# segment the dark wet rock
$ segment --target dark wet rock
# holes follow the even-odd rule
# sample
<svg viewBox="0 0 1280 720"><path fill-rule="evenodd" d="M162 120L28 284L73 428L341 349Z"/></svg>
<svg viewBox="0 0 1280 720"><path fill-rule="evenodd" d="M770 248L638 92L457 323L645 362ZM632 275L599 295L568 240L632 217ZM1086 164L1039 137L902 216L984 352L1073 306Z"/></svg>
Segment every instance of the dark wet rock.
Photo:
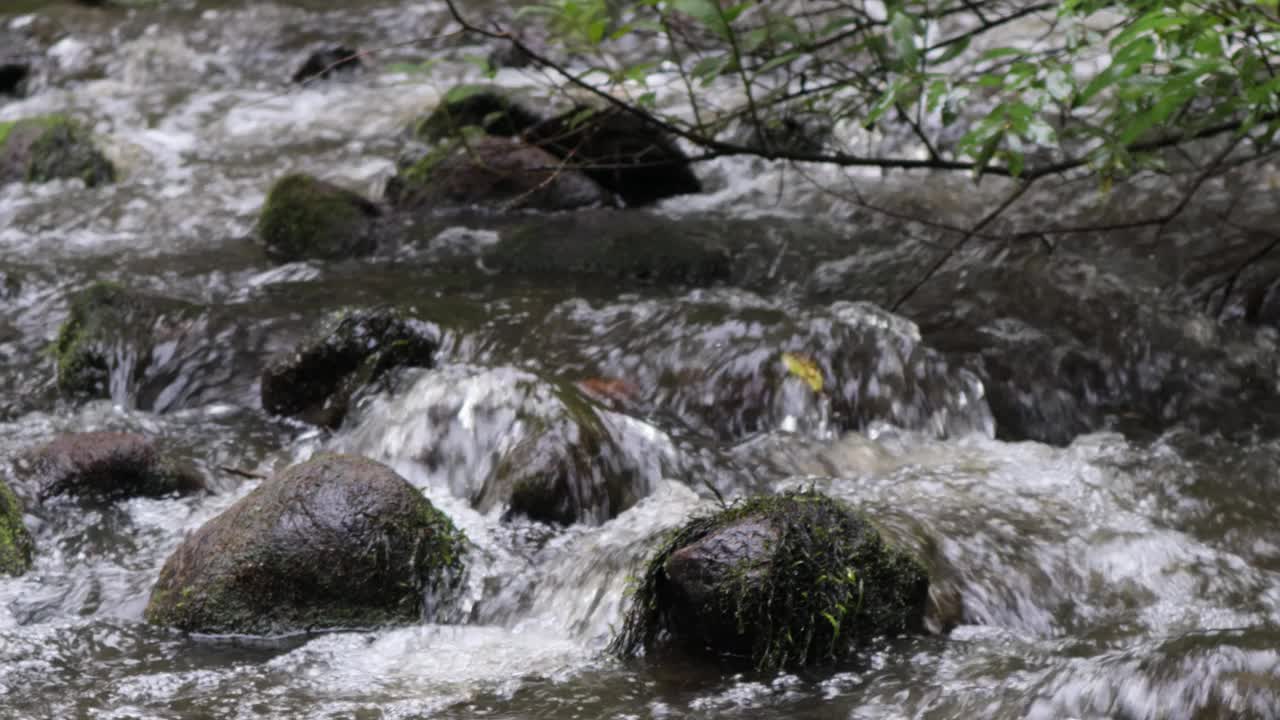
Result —
<svg viewBox="0 0 1280 720"><path fill-rule="evenodd" d="M437 327L409 317L391 307L343 311L327 319L312 338L287 355L274 360L262 371L261 394L263 408L274 414L299 417L311 423L335 429L345 417L350 399L357 390L375 381L387 370L398 366L431 367L441 335Z"/></svg>
<svg viewBox="0 0 1280 720"><path fill-rule="evenodd" d="M25 62L7 61L0 57L0 95L22 96L25 82L31 73L31 66Z"/></svg>
<svg viewBox="0 0 1280 720"><path fill-rule="evenodd" d="M154 439L131 433L103 432L66 433L30 454L37 495L41 500L60 495L65 495L107 500L136 497L151 497L198 492L205 489L205 480L192 466L165 453Z"/></svg>
<svg viewBox="0 0 1280 720"><path fill-rule="evenodd" d="M833 121L830 116L812 112L797 112L766 118L759 127L749 122L743 124L735 139L743 145L765 153L780 153L808 155L821 153L833 130Z"/></svg>
<svg viewBox="0 0 1280 720"><path fill-rule="evenodd" d="M827 307L782 306L734 289L697 290L673 301L639 300L592 306L585 301L566 302L547 318L547 326L534 331L539 336L556 338L542 359L559 367L576 367L589 376L627 380L642 414L657 413L712 439L729 443L769 431L784 430L815 435L865 429L877 422L944 437L990 432L990 416L977 379L922 342L911 322L865 303L834 303Z"/></svg>
<svg viewBox="0 0 1280 720"><path fill-rule="evenodd" d="M613 651L628 655L672 643L714 655L747 661L758 669L793 668L840 661L874 638L922 631L928 602L929 577L917 559L886 544L867 519L840 502L812 492L750 499L716 514L691 521L667 539L647 563L621 632L612 643Z"/></svg>
<svg viewBox="0 0 1280 720"><path fill-rule="evenodd" d="M627 451L626 419L604 412L571 385L548 381L512 367L487 368L465 365L447 365L420 375L412 387L370 408L349 436L351 450L376 457L410 457L428 472L441 477L455 495L464 498L480 512L500 512L506 519L517 516L550 523L604 523L646 495L657 471L642 468L639 460L657 463L657 457L634 458ZM388 437L387 427L406 428Z"/></svg>
<svg viewBox="0 0 1280 720"><path fill-rule="evenodd" d="M430 209L475 205L505 209L563 210L609 204L611 197L584 174L564 167L560 161L546 152L513 139L493 137L478 137L443 146L420 160L392 179L387 188L387 198L397 208Z"/></svg>
<svg viewBox="0 0 1280 720"><path fill-rule="evenodd" d="M306 83L321 79L325 79L338 75L348 75L362 68L363 64L359 56L359 51L343 46L334 46L313 52L291 78L293 83Z"/></svg>
<svg viewBox="0 0 1280 720"><path fill-rule="evenodd" d="M732 260L724 242L719 238L677 225L665 227L663 232L655 232L653 223L632 223L626 211L572 214L549 219L536 218L523 227L505 232L499 242L487 250L483 257L484 267L507 273L537 275L585 275L655 284L684 284L702 286L730 280Z"/></svg>
<svg viewBox="0 0 1280 720"><path fill-rule="evenodd" d="M274 184L268 195L258 220L257 230L269 257L278 262L289 262L301 260L340 260L366 255L375 249L374 221L380 213L377 206L357 193L306 175L294 174L283 177Z"/></svg>
<svg viewBox="0 0 1280 720"><path fill-rule="evenodd" d="M355 456L324 454L280 472L187 538L165 563L145 613L148 622L194 632L268 635L324 629L406 624L437 619L460 578L466 538L421 493L385 465Z"/></svg>
<svg viewBox="0 0 1280 720"><path fill-rule="evenodd" d="M88 133L75 122L60 114L0 123L0 183L20 181L40 183L63 178L79 178L90 187L110 182L115 178L114 167L94 146Z"/></svg>
<svg viewBox="0 0 1280 720"><path fill-rule="evenodd" d="M413 133L416 138L428 142L463 136L465 130L474 129L494 137L515 137L544 119L510 94L509 90L494 86L474 85L457 86L447 93L438 107L414 125Z"/></svg>
<svg viewBox="0 0 1280 720"><path fill-rule="evenodd" d="M629 206L645 205L672 196L701 192L701 183L693 172L688 158L662 130L627 112L613 108L601 110L579 107L529 129L523 134L526 140L560 158L571 167L580 169L606 189L618 195Z"/></svg>
<svg viewBox="0 0 1280 720"><path fill-rule="evenodd" d="M62 394L76 400L106 398L136 408L158 412L229 397L232 384L256 358L249 355L241 358L244 329L238 322L213 315L207 308L176 299L133 290L111 282L97 282L75 294L70 301L69 314L60 329L53 349L56 365L56 385Z"/></svg>
<svg viewBox="0 0 1280 720"><path fill-rule="evenodd" d="M16 576L24 573L31 567L34 545L22 519L23 512L21 503L6 484L0 479L0 577L5 575Z"/></svg>

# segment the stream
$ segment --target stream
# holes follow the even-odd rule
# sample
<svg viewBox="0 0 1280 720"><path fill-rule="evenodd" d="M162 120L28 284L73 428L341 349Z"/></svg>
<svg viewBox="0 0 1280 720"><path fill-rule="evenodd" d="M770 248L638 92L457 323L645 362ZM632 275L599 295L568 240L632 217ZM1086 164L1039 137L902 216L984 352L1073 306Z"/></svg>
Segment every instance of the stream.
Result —
<svg viewBox="0 0 1280 720"><path fill-rule="evenodd" d="M443 2L411 0L190 0L137 8L6 0L0 7L0 38L22 38L39 62L25 98L0 98L0 121L67 111L85 123L122 178L93 189L76 180L0 185L0 458L5 462L63 432L112 429L159 437L208 477L211 495L30 507L24 519L36 543L35 565L23 577L0 577L0 718L184 719L667 718L991 718L1159 720L1280 717L1280 409L1276 328L1206 314L1178 264L1220 236L1194 211L1174 233L1177 259L1136 242L1114 252L1092 237L1048 254L1039 244L975 243L896 314L884 310L948 240L928 219L964 224L1002 188L961 178L798 169L750 158L721 158L696 166L706 190L643 210L434 215L360 261L271 263L253 237L258 211L276 178L303 171L378 198L405 148L405 129L456 84L481 77L467 57L490 50L462 36L412 44L453 30ZM930 567L933 601L955 620L929 634L878 643L843 665L770 675L688 658L616 660L604 651L628 604L628 584L661 534L726 498L812 487L862 508ZM467 575L450 623L273 638L193 636L143 623L142 613L161 567L183 538L252 490L256 479L328 449L366 455L393 467L468 535ZM162 413L139 410L127 394L80 404L58 397L49 350L75 291L102 279L206 305L248 329L218 344L218 381ZM531 376L606 389L602 413L643 477L644 497L614 518L559 527L477 510L466 499L513 431L512 414L541 400L516 381ZM265 361L297 345L326 312L382 304L416 307L448 328L436 369L404 368L356 397L348 418L333 432L263 411L256 381ZM546 234L700 235L723 243L733 259L729 280L707 287L496 273L455 258L529 227ZM1174 198L1154 184L1100 201L1090 188L1033 195L1015 225L1110 214ZM836 408L790 376L758 403L756 378L785 351L824 357L857 388L855 404ZM311 51L337 43L377 51L359 73L298 87L288 80ZM1233 209L1257 228L1279 223L1272 188ZM895 220L821 188L844 185L904 216ZM537 73L504 68L494 82L520 88L543 81ZM1207 204L1247 191L1211 186Z"/></svg>

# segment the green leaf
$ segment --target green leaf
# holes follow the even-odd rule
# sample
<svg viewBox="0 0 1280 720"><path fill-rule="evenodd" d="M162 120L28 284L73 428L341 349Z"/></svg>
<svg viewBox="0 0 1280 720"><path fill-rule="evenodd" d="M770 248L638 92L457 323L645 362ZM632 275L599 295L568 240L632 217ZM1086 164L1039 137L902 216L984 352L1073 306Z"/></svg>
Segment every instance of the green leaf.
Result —
<svg viewBox="0 0 1280 720"><path fill-rule="evenodd" d="M916 44L917 31L915 19L906 13L898 12L893 15L890 20L890 35L895 53L904 67L915 67L918 63L920 52Z"/></svg>
<svg viewBox="0 0 1280 720"><path fill-rule="evenodd" d="M774 57L759 68L757 72L767 72L781 66L786 65L804 56L806 54L797 50Z"/></svg>
<svg viewBox="0 0 1280 720"><path fill-rule="evenodd" d="M729 28L717 4L712 0L671 0L671 8L696 19L722 39L729 39Z"/></svg>

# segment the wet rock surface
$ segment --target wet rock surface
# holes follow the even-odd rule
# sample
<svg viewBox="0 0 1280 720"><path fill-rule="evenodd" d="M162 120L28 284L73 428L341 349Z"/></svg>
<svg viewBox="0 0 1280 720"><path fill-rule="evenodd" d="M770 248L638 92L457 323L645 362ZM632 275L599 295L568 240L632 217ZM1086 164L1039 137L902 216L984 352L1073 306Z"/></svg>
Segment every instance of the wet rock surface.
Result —
<svg viewBox="0 0 1280 720"><path fill-rule="evenodd" d="M415 163L393 179L387 187L387 199L399 209L429 210L463 206L479 206L500 210L534 209L552 211L610 204L610 196L586 175L567 167L555 157L538 148L514 139L495 137L476 137L471 139L446 144Z"/></svg>
<svg viewBox="0 0 1280 720"><path fill-rule="evenodd" d="M493 137L515 137L545 119L508 91L497 86L472 85L457 86L445 95L442 102L426 116L415 123L412 135L428 143L459 137L469 130L478 130Z"/></svg>
<svg viewBox="0 0 1280 720"><path fill-rule="evenodd" d="M324 322L313 337L285 356L274 359L263 371L260 385L263 409L274 414L294 416L324 427L335 428L342 422L353 394L394 367L431 367L439 345L440 331L436 327L389 307L341 311Z"/></svg>
<svg viewBox="0 0 1280 720"><path fill-rule="evenodd" d="M921 631L930 587L925 569L912 557L885 545L878 532L862 517L840 503L812 492L774 497L754 498L709 517L692 521L667 539L646 567L626 623L613 648L625 654L673 643L750 663L758 668L791 668L836 661L873 638Z"/></svg>
<svg viewBox="0 0 1280 720"><path fill-rule="evenodd" d="M101 431L63 434L28 455L37 496L43 501L58 496L72 496L93 499L111 500L135 497L150 497L200 492L206 489L205 479L190 464L169 455L155 439L132 433Z"/></svg>
<svg viewBox="0 0 1280 720"><path fill-rule="evenodd" d="M53 348L57 388L63 396L75 400L110 398L118 403L158 412L165 412L215 398L236 397L247 371L257 360L244 327L201 306L181 300L133 290L112 282L96 282L71 296L68 316L59 329Z"/></svg>
<svg viewBox="0 0 1280 720"><path fill-rule="evenodd" d="M269 635L325 629L413 623L437 616L461 572L465 541L449 520L409 484L384 465L362 458L327 454L292 467L270 479L184 541L164 565L145 612L149 622L195 632Z"/></svg>
<svg viewBox="0 0 1280 720"><path fill-rule="evenodd" d="M529 129L524 135L526 140L564 160L569 167L580 169L606 189L618 195L629 206L646 205L668 197L701 192L701 183L693 172L688 158L662 130L628 113L615 109L596 109L579 107Z"/></svg>
<svg viewBox="0 0 1280 720"><path fill-rule="evenodd" d="M626 510L647 493L655 479L654 470L626 452L618 422L573 388L512 368L450 365L421 374L403 393L367 408L345 447L390 462L412 462L479 511L558 524L584 523L599 524ZM375 429L387 422L403 429L390 437Z"/></svg>

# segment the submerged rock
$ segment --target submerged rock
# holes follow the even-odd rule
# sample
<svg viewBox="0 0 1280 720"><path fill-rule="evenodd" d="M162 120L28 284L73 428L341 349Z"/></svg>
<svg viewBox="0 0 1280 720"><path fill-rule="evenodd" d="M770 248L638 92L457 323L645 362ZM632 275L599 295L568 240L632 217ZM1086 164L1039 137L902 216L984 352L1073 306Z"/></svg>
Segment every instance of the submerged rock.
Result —
<svg viewBox="0 0 1280 720"><path fill-rule="evenodd" d="M324 629L412 623L435 618L460 578L466 538L421 493L386 466L368 459L344 455L323 454L280 472L187 538L165 563L145 613L148 622L194 632L268 635Z"/></svg>
<svg viewBox="0 0 1280 720"><path fill-rule="evenodd" d="M319 79L325 79L338 74L350 74L363 67L359 52L344 46L335 46L313 52L291 78L294 83L306 83Z"/></svg>
<svg viewBox="0 0 1280 720"><path fill-rule="evenodd" d="M161 412L229 394L228 385L238 374L234 344L240 337L242 327L213 318L206 308L179 300L132 290L111 282L96 282L71 297L69 315L61 327L54 346L57 388L72 399L106 398L141 409Z"/></svg>
<svg viewBox="0 0 1280 720"><path fill-rule="evenodd" d="M570 168L579 169L606 189L618 195L629 206L648 204L667 197L701 192L701 183L693 172L689 159L661 129L627 112L613 108L600 110L579 107L529 129L523 136L526 140L560 158Z"/></svg>
<svg viewBox="0 0 1280 720"><path fill-rule="evenodd" d="M274 414L299 417L311 423L335 429L346 415L349 400L358 389L376 380L389 369L400 366L431 367L439 342L440 331L434 326L406 316L391 308L375 308L341 312L326 320L315 335L292 352L271 362L263 371L261 379L262 408Z"/></svg>
<svg viewBox="0 0 1280 720"><path fill-rule="evenodd" d="M22 181L39 183L62 178L79 178L90 187L114 181L115 173L113 166L94 146L87 132L68 117L60 115L51 115L0 123L0 183Z"/></svg>
<svg viewBox="0 0 1280 720"><path fill-rule="evenodd" d="M269 257L278 262L289 262L301 260L340 260L365 255L373 251L375 244L373 225L379 211L376 205L354 192L325 181L301 174L292 174L279 179L270 190L259 217L257 230Z"/></svg>
<svg viewBox="0 0 1280 720"><path fill-rule="evenodd" d="M518 140L495 137L477 137L446 145L429 154L392 179L387 188L387 199L398 208L423 209L477 205L508 209L563 210L610 203L611 198L602 188L584 174L568 168L554 156Z"/></svg>
<svg viewBox="0 0 1280 720"><path fill-rule="evenodd" d="M429 115L415 123L412 134L417 138L427 142L435 142L448 138L461 137L466 130L477 129L488 135L498 137L515 137L544 119L521 102L513 98L508 90L494 86L476 85L463 85L454 88L446 94L443 101Z"/></svg>
<svg viewBox="0 0 1280 720"><path fill-rule="evenodd" d="M31 68L28 63L16 60L7 60L0 55L0 95L9 95L16 96L21 95L24 84L31 73Z"/></svg>
<svg viewBox="0 0 1280 720"><path fill-rule="evenodd" d="M169 494L198 492L205 488L204 478L192 467L163 453L154 439L132 433L112 432L84 432L61 435L31 455L38 498L44 499L59 495L66 495L105 499L164 496Z"/></svg>
<svg viewBox="0 0 1280 720"><path fill-rule="evenodd" d="M840 502L813 492L750 499L711 516L693 520L668 538L647 563L622 630L611 643L612 650L626 656L667 644L677 644L718 656L743 660L764 671L839 661L873 638L921 631L928 600L929 580L923 565L909 555L885 544L878 531L863 517Z"/></svg>
<svg viewBox="0 0 1280 720"><path fill-rule="evenodd" d="M524 371L508 367L488 368L452 364L425 373L406 391L371 404L347 440L350 450L396 462L413 461L481 512L500 511L504 517L521 516L540 521L565 524L577 522L600 524L622 512L648 493L653 478L626 452L617 422L569 385L550 382Z"/></svg>
<svg viewBox="0 0 1280 720"><path fill-rule="evenodd" d="M626 211L601 211L533 221L523 227L503 234L501 240L483 255L485 267L507 273L538 275L586 275L655 284L683 284L703 286L729 280L732 270L731 257L719 238L681 230L653 233L651 223L633 224Z"/></svg>
<svg viewBox="0 0 1280 720"><path fill-rule="evenodd" d="M17 576L26 572L31 567L34 544L22 520L22 508L21 503L5 483L0 479L0 576L5 575Z"/></svg>
<svg viewBox="0 0 1280 720"><path fill-rule="evenodd" d="M924 344L911 322L865 303L834 303L824 308L777 304L738 290L692 291L676 301L638 300L593 306L584 301L568 301L547 317L546 326L534 331L540 336L557 338L548 348L563 355L543 360L565 364L585 363L595 377L625 379L632 388L637 413L665 415L717 442L736 442L763 432L784 430L822 438L883 423L944 437L990 432L991 421L981 382ZM590 356L578 358L579 347Z"/></svg>

